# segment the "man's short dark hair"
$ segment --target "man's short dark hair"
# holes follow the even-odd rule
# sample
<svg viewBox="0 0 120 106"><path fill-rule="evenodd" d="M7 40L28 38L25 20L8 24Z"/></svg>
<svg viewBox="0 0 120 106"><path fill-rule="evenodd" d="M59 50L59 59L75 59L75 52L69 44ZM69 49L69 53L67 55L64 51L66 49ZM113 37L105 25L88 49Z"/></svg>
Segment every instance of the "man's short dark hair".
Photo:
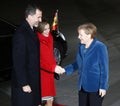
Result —
<svg viewBox="0 0 120 106"><path fill-rule="evenodd" d="M28 15L32 15L36 14L36 10L39 9L41 11L42 11L40 7L38 5L34 4L28 4L28 5L25 11L25 18L29 17L28 16Z"/></svg>

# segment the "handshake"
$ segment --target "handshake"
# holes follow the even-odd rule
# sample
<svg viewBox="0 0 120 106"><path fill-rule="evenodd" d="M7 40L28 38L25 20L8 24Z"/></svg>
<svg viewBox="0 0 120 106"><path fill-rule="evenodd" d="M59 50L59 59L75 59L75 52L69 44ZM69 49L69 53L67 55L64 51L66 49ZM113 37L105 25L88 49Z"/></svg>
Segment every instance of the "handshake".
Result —
<svg viewBox="0 0 120 106"><path fill-rule="evenodd" d="M56 65L55 70L55 71L57 74L61 74L65 73L65 69L60 66Z"/></svg>

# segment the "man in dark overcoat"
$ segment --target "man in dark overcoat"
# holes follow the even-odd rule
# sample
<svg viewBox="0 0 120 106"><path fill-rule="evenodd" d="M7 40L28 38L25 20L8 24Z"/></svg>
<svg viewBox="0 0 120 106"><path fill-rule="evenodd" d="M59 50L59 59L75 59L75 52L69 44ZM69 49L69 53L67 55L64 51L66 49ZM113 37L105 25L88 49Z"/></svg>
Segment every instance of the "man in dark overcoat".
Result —
<svg viewBox="0 0 120 106"><path fill-rule="evenodd" d="M33 30L38 24L38 23L42 21L42 11L38 6L34 5L28 5L25 12L25 20L23 24L18 28L14 36L13 37L13 47L12 49L13 53L12 54L13 58L13 62L12 81L12 98L11 96L12 102L12 106L41 106L41 102L40 81L40 68L39 45L39 41L36 34Z"/></svg>

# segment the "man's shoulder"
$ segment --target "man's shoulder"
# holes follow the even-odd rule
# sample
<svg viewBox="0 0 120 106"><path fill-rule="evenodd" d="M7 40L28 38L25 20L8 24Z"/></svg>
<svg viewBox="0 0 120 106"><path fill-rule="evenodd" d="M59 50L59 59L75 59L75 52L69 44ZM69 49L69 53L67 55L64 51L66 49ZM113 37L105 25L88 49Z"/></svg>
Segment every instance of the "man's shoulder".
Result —
<svg viewBox="0 0 120 106"><path fill-rule="evenodd" d="M23 33L23 34L27 32L27 27L25 23L23 23L17 28L16 33L16 34Z"/></svg>

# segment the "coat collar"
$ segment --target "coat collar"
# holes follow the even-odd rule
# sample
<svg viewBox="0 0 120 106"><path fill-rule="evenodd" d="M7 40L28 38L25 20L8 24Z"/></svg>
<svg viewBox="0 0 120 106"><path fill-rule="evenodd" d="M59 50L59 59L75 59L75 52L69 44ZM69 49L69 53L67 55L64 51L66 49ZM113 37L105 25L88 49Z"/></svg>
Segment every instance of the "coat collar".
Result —
<svg viewBox="0 0 120 106"><path fill-rule="evenodd" d="M85 49L87 54L88 53L93 50L94 47L97 40L96 38L95 38L88 49L85 48L85 45L80 43L80 46L81 54L84 54Z"/></svg>
<svg viewBox="0 0 120 106"><path fill-rule="evenodd" d="M35 33L33 29L32 29L29 24L25 19L23 26L24 26L26 30L29 34L28 36L31 36L34 40L39 39L37 37L37 33Z"/></svg>

